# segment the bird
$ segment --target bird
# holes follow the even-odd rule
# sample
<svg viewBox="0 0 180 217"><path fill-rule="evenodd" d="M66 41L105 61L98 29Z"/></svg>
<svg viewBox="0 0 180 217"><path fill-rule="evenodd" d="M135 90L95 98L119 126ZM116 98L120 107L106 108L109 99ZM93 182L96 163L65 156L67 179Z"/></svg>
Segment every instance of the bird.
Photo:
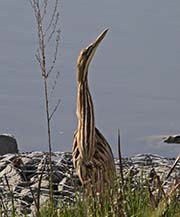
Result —
<svg viewBox="0 0 180 217"><path fill-rule="evenodd" d="M109 144L98 128L95 126L95 122L94 107L92 98L89 87L88 78L88 72L89 66L96 51L99 45L107 33L109 29L106 29L99 35L95 41L85 48L82 49L77 59L77 108L76 112L78 121L77 129L74 134L72 153L73 164L77 175L85 191L88 195L96 194L101 195L111 186L114 181L115 173L116 173L113 153Z"/></svg>

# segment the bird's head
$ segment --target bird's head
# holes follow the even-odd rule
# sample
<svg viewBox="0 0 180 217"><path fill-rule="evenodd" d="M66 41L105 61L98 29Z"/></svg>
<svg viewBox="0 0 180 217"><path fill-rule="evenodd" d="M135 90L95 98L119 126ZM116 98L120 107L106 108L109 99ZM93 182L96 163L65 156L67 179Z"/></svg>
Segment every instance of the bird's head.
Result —
<svg viewBox="0 0 180 217"><path fill-rule="evenodd" d="M89 45L89 46L81 50L77 61L77 78L78 82L83 82L87 80L87 76L88 70L89 65L95 53L97 48L105 36L108 30L107 28L106 30L101 33L96 40Z"/></svg>

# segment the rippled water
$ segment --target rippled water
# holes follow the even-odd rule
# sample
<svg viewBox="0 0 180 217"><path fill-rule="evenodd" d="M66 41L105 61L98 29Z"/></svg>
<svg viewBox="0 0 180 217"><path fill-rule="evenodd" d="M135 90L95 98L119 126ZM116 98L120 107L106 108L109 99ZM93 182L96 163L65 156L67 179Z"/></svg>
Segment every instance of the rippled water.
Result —
<svg viewBox="0 0 180 217"><path fill-rule="evenodd" d="M76 59L81 48L88 45L103 30L108 27L109 31L106 37L100 46L90 67L89 74L90 86L95 106L96 124L112 145L115 156L117 152L117 129L121 128L122 146L123 155L130 155L141 152L148 152L171 156L177 155L180 150L180 145L166 145L160 142L160 135L173 134L180 132L180 121L179 117L180 107L180 21L180 1L156 0L119 1L115 0L93 1L76 0L78 1L61 1L60 15L61 23L61 37L60 54L58 58L56 70L60 70L60 76L56 90L51 100L52 106L60 96L61 106L54 117L52 125L53 135L53 149L58 151L71 150L73 134L77 124L76 113ZM0 131L14 134L20 145L20 149L24 151L39 150L47 150L47 142L43 96L43 85L38 66L34 56L36 48L37 38L34 19L31 8L28 1L17 1L7 0L0 3L0 91Z"/></svg>

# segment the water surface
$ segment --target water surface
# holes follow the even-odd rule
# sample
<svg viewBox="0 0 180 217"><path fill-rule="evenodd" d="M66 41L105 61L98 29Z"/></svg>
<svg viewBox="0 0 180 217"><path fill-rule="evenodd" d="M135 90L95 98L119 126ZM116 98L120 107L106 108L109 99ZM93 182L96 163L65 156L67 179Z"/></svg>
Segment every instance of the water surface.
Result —
<svg viewBox="0 0 180 217"><path fill-rule="evenodd" d="M180 21L180 2L176 0L172 1L166 0L142 0L132 1L118 0L98 2L94 0L90 1L78 0L76 1L61 1L60 15L61 21L61 44L56 69L60 71L60 76L56 90L51 100L52 105L56 104L57 98L61 98L61 106L55 115L52 123L53 137L53 150L58 151L71 150L74 131L77 125L76 112L76 59L81 48L87 45L96 38L99 33L108 27L109 31L106 37L100 46L90 67L89 73L90 87L95 105L96 125L103 133L111 144L116 156L117 150L117 129L121 128L122 148L124 156L145 152L149 152L169 156L176 156L180 150L179 145L166 145L160 142L160 135L165 135L179 133L180 129L179 113L180 109ZM43 95L43 85L38 66L34 56L37 44L37 38L34 19L31 8L28 1L21 1L3 0L0 4L0 81L0 132L8 132L16 135L21 151L47 150L47 142Z"/></svg>

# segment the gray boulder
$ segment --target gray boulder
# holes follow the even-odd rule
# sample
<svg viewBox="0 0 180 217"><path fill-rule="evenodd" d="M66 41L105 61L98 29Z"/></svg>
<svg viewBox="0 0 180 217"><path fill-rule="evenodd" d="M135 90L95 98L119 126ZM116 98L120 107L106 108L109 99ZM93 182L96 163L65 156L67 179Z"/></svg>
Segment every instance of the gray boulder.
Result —
<svg viewBox="0 0 180 217"><path fill-rule="evenodd" d="M170 136L163 138L165 143L171 143L180 144L180 135L173 135L171 136Z"/></svg>
<svg viewBox="0 0 180 217"><path fill-rule="evenodd" d="M3 155L9 153L18 153L18 147L16 139L14 138L15 137L9 134L1 134L0 137L0 155Z"/></svg>

